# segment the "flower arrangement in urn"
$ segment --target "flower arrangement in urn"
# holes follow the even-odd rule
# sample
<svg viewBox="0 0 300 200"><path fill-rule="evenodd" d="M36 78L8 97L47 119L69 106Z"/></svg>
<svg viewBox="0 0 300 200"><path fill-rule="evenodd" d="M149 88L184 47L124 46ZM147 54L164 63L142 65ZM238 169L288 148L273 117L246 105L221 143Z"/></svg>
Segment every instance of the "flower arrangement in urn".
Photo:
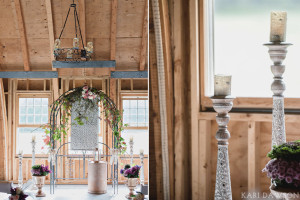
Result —
<svg viewBox="0 0 300 200"><path fill-rule="evenodd" d="M124 177L128 178L127 181L127 185L130 191L131 192L127 195L126 196L128 199L136 197L133 192L138 183L139 174L141 166L136 165L132 167L128 164L126 164L124 168L125 169L121 169L120 172Z"/></svg>
<svg viewBox="0 0 300 200"><path fill-rule="evenodd" d="M49 170L48 166L44 166L43 164L41 165L36 165L32 166L32 170L31 170L33 178L38 189L38 191L36 195L36 197L44 197L46 196L44 192L43 194L42 187L44 186L45 180L45 175L46 177L49 173L53 173L51 172L53 171Z"/></svg>
<svg viewBox="0 0 300 200"><path fill-rule="evenodd" d="M272 150L268 153L268 157L272 159L267 164L263 170L263 172L266 172L268 177L272 180L271 192L276 196L275 192L276 193L289 193L293 193L293 191L300 191L300 140L292 142L288 142L278 146L274 146ZM281 194L281 198L284 196Z"/></svg>

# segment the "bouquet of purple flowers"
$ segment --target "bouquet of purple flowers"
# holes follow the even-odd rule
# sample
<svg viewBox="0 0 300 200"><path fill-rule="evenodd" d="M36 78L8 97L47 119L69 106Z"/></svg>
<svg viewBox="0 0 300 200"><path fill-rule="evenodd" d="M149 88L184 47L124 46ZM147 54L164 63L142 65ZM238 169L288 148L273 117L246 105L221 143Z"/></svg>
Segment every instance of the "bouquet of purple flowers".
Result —
<svg viewBox="0 0 300 200"><path fill-rule="evenodd" d="M124 168L125 169L121 169L120 172L123 176L124 174L124 177L131 178L139 178L139 174L141 166L136 165L132 167L130 165L126 164Z"/></svg>
<svg viewBox="0 0 300 200"><path fill-rule="evenodd" d="M289 142L278 146L274 146L271 152L268 153L268 157L273 158L267 164L263 170L263 172L266 172L268 177L272 179L272 182L275 187L283 187L287 188L300 189L300 144L299 140L294 142Z"/></svg>
<svg viewBox="0 0 300 200"><path fill-rule="evenodd" d="M32 166L32 171L31 169L32 175L33 176L46 176L50 173L52 173L51 169L50 171L48 167L49 166L44 166L43 164L41 165L36 165Z"/></svg>

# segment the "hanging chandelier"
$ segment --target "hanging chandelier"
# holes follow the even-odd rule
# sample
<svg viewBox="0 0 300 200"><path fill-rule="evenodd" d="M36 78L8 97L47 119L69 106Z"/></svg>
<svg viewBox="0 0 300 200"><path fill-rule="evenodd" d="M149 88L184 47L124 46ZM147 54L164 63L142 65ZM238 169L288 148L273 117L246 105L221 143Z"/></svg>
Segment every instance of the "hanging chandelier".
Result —
<svg viewBox="0 0 300 200"><path fill-rule="evenodd" d="M70 6L62 29L59 38L55 40L53 53L56 61L87 61L91 60L93 52L93 42L88 42L86 47L85 48L84 43L82 37L80 25L76 7L76 5L73 0L73 2ZM61 48L61 40L60 40L66 25L70 12L73 9L74 20L75 36L73 39L73 47L69 48ZM80 39L82 44L82 49L80 49ZM78 31L79 33L80 38L78 38Z"/></svg>

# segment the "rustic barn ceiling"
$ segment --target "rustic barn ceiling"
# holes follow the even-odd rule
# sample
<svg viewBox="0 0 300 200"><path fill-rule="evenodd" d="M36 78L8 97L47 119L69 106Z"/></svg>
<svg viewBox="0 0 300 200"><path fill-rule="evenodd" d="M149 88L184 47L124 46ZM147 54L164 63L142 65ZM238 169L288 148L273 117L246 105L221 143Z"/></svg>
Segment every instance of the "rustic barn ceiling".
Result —
<svg viewBox="0 0 300 200"><path fill-rule="evenodd" d="M41 70L52 70L52 50L51 50L54 39L58 38L64 22L69 6L73 0L0 0L0 71L13 70L26 70L26 65L30 71ZM114 52L117 65L116 70L139 70L140 66L140 57L142 55L142 38L146 39L143 27L145 20L145 10L146 0L74 0L78 7L78 11L80 23L82 29L84 40L94 42L94 60L109 60L114 57ZM62 46L72 46L72 38L74 38L74 19L70 16L62 37ZM111 48L111 38L115 40L115 53ZM114 35L114 30L110 25L115 21L116 23L116 30ZM117 4L116 13L112 8ZM112 13L116 14L114 18Z"/></svg>

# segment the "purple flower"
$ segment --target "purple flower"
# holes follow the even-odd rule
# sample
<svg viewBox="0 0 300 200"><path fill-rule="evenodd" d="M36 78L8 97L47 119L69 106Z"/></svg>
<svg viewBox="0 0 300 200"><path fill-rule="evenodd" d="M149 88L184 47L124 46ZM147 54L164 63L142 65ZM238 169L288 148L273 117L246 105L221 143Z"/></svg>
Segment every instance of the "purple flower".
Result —
<svg viewBox="0 0 300 200"><path fill-rule="evenodd" d="M124 169L121 169L120 172L122 175L124 173Z"/></svg>
<svg viewBox="0 0 300 200"><path fill-rule="evenodd" d="M300 180L300 173L297 173L294 178L294 179L299 180Z"/></svg>
<svg viewBox="0 0 300 200"><path fill-rule="evenodd" d="M286 175L285 180L287 183L292 183L293 179L291 176L287 176Z"/></svg>
<svg viewBox="0 0 300 200"><path fill-rule="evenodd" d="M294 171L291 167L287 169L287 174L293 175L294 173Z"/></svg>

